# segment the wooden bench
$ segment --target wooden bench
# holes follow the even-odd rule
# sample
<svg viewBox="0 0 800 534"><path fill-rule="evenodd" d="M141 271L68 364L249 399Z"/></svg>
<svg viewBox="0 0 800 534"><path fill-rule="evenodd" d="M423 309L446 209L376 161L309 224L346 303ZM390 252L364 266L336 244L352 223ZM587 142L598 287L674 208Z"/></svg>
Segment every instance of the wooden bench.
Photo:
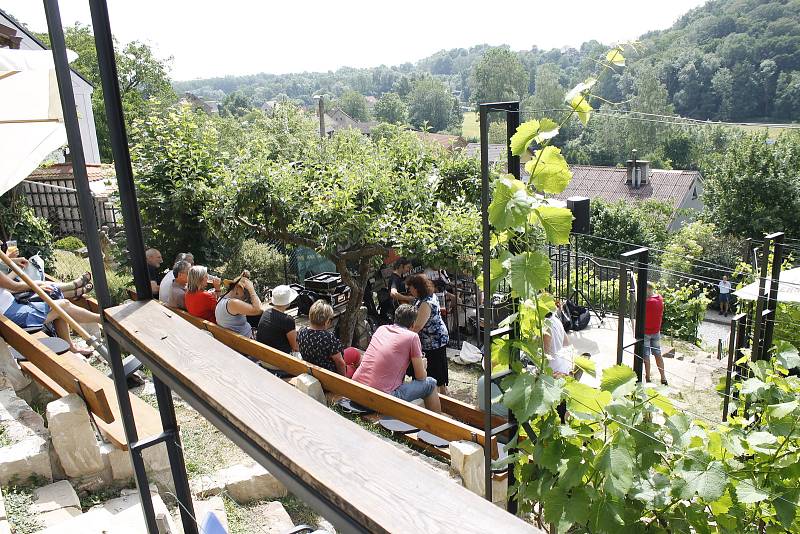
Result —
<svg viewBox="0 0 800 534"><path fill-rule="evenodd" d="M494 532L511 533L541 532L532 526L464 488L351 421L343 418L242 356L227 345L200 331L181 316L155 302L133 302L106 310L105 315L109 328L139 350L142 358L157 376L170 379L177 394L196 409L205 411L221 430L250 444L248 449L266 468L272 462L281 468L274 473L285 485L297 487L299 483L318 499L331 503L339 513L369 532L442 534L447 532L480 533ZM277 360L266 352L265 357Z"/></svg>
<svg viewBox="0 0 800 534"><path fill-rule="evenodd" d="M486 440L482 429L483 421L483 412L476 410L467 404L441 395L443 411L453 416L455 420L435 413L330 371L291 356L257 341L243 336L205 320L192 316L184 311L163 306L169 313L181 317L191 324L212 334L214 338L236 351L275 367L294 376L307 373L318 379L326 392L343 396L381 414L393 417L449 441L457 441L462 440L473 441L485 446ZM493 457L497 458L497 442L495 437L489 441ZM493 426L498 426L506 421L502 417L493 417Z"/></svg>
<svg viewBox="0 0 800 534"><path fill-rule="evenodd" d="M28 334L5 316L0 315L0 334L7 343L27 358L27 362L20 362L20 368L43 387L59 398L75 392L84 398L88 409L96 416L95 421L102 434L117 448L127 450L127 442L121 420L113 381L80 357L70 352L57 355L39 342L34 335ZM137 396L129 394L136 419L140 437L147 437L161 433L162 429L158 411Z"/></svg>

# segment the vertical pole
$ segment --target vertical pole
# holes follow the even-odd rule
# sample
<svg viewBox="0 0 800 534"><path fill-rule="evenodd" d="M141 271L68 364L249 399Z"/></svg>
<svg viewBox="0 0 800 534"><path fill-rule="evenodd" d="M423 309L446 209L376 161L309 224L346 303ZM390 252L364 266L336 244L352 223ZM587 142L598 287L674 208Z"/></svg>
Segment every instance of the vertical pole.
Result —
<svg viewBox="0 0 800 534"><path fill-rule="evenodd" d="M520 166L520 157L512 154L511 146L510 142L511 138L516 132L520 124L519 102L511 102L507 104L506 118L507 134L507 140L506 144L507 152L508 172L518 179L521 177Z"/></svg>
<svg viewBox="0 0 800 534"><path fill-rule="evenodd" d="M717 359L720 360L722 359L722 355L723 345L722 340L720 337L718 340L717 355Z"/></svg>
<svg viewBox="0 0 800 534"><path fill-rule="evenodd" d="M727 422L731 389L732 373L734 358L736 352L737 334L739 322L744 315L743 314L739 314L731 320L730 326L728 358L726 369L726 375L725 388L723 402L723 407L722 422Z"/></svg>
<svg viewBox="0 0 800 534"><path fill-rule="evenodd" d="M642 382L644 350L644 330L646 319L646 307L648 274L649 250L646 248L640 251L637 261L637 308L635 328L635 334L636 340L635 347L634 372L636 373L638 382Z"/></svg>
<svg viewBox="0 0 800 534"><path fill-rule="evenodd" d="M777 318L777 306L780 276L783 259L783 249L784 233L780 232L768 236L773 241L773 262L771 272L770 290L768 295L766 307L769 312L764 331L764 341L762 347L762 359L768 359L773 339L775 322Z"/></svg>
<svg viewBox="0 0 800 534"><path fill-rule="evenodd" d="M323 95L319 95L318 102L319 126L320 138L323 139L325 138L325 129L324 106L324 99Z"/></svg>
<svg viewBox="0 0 800 534"><path fill-rule="evenodd" d="M765 288L771 247L771 240L768 235L764 240L763 246L761 251L762 255L758 272L758 289L754 322L751 349L752 347L752 361L758 361L762 358L763 313L766 302Z"/></svg>
<svg viewBox="0 0 800 534"><path fill-rule="evenodd" d="M102 83L107 122L113 155L127 243L131 261L137 295L149 295L151 291L145 256L145 248L142 236L140 217L131 165L129 148L121 101L114 47L109 22L106 0L89 0L100 74Z"/></svg>
<svg viewBox="0 0 800 534"><path fill-rule="evenodd" d="M617 348L617 357L616 362L620 366L623 362L624 342L625 320L628 297L627 280L627 265L620 260L619 268L618 317Z"/></svg>
<svg viewBox="0 0 800 534"><path fill-rule="evenodd" d="M482 335L484 351L484 404L485 408L484 433L487 441L484 447L485 495L487 500L492 501L491 449L489 442L492 433L491 402L491 384L492 364L490 327L489 323L491 295L490 276L490 230L488 218L489 192L488 127L489 104L479 104L479 110L480 144L482 189L481 196L482 244L483 300L483 313L478 315L478 326L483 319Z"/></svg>
<svg viewBox="0 0 800 534"><path fill-rule="evenodd" d="M195 520L195 513L189 485L186 475L186 469L181 444L178 424L176 419L171 391L158 377L154 376L153 381L163 428L164 432L173 434L165 441L177 499L180 504L180 511L184 534L198 534L198 525Z"/></svg>

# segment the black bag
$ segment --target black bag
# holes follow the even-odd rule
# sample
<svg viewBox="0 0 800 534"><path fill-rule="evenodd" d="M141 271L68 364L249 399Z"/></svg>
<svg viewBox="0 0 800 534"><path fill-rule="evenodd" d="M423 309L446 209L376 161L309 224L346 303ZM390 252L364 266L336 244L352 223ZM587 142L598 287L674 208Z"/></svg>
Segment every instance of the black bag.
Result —
<svg viewBox="0 0 800 534"><path fill-rule="evenodd" d="M298 314L307 316L313 303L321 298L319 294L313 291L307 290L302 290L299 294L296 300L298 310Z"/></svg>
<svg viewBox="0 0 800 534"><path fill-rule="evenodd" d="M568 300L564 304L564 310L569 320L570 325L568 329L565 325L565 329L577 331L581 330L587 327L591 319L591 315L590 311L587 307L578 305L578 304Z"/></svg>

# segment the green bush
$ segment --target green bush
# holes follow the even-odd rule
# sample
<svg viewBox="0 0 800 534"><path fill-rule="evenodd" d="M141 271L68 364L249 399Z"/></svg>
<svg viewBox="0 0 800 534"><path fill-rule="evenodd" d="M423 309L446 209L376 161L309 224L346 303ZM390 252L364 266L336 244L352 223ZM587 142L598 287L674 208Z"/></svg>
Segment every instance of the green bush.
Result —
<svg viewBox="0 0 800 534"><path fill-rule="evenodd" d="M258 293L260 296L269 287L285 283L285 274L284 270L285 256L272 244L260 243L253 239L247 239L241 245L226 264L221 269L222 275L226 278L233 279L245 270L250 271L251 278Z"/></svg>
<svg viewBox="0 0 800 534"><path fill-rule="evenodd" d="M74 236L67 236L57 240L54 244L54 248L62 250L71 251L77 251L85 247L85 244L78 238Z"/></svg>
<svg viewBox="0 0 800 534"><path fill-rule="evenodd" d="M670 287L666 285L655 284L657 291L664 298L664 312L661 332L676 338L694 343L698 341L698 327L703 320L710 300L706 295L705 290L698 285L689 285L677 287Z"/></svg>
<svg viewBox="0 0 800 534"><path fill-rule="evenodd" d="M52 245L53 237L47 220L36 216L32 208L27 205L23 195L18 195L13 190L0 197L0 237L4 240L16 240L21 256L29 257L38 253L46 262L52 257Z"/></svg>
<svg viewBox="0 0 800 534"><path fill-rule="evenodd" d="M79 257L69 252L61 250L55 250L53 256L52 268L49 273L58 280L63 281L69 281L77 278L87 271L91 271L88 259ZM106 276L111 298L114 305L120 304L129 298L127 291L128 288L133 287L133 280L132 275L128 272L122 271L106 270Z"/></svg>

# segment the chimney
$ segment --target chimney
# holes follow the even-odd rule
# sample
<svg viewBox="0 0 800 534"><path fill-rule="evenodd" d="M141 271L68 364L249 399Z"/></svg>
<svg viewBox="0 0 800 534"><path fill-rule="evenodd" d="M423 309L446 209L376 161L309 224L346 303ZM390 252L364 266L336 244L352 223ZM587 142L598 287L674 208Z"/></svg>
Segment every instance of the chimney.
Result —
<svg viewBox="0 0 800 534"><path fill-rule="evenodd" d="M631 188L638 189L649 182L650 162L647 160L641 160L637 159L637 150L633 148L631 156L632 159L626 161L626 182Z"/></svg>

